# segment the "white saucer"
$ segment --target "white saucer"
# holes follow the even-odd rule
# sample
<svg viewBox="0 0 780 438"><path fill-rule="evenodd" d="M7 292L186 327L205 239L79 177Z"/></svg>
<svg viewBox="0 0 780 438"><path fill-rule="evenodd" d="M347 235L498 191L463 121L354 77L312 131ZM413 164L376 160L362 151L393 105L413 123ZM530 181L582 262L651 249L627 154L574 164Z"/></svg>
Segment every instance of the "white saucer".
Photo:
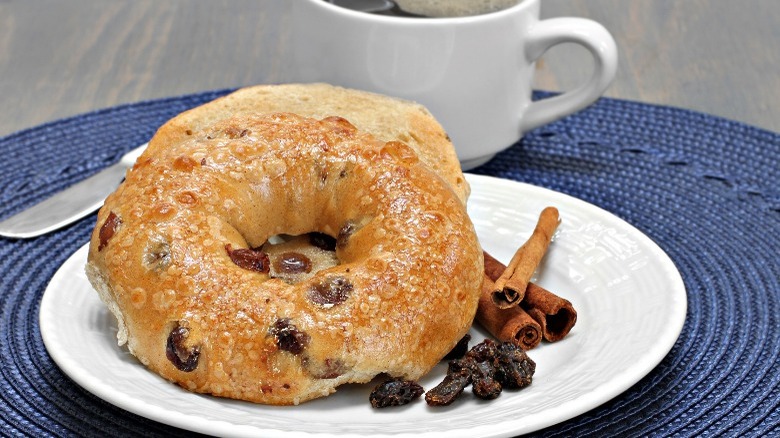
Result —
<svg viewBox="0 0 780 438"><path fill-rule="evenodd" d="M570 196L525 184L483 176L467 175L473 191L468 207L484 249L505 263L531 233L540 211L547 206L556 206L563 221L538 274L537 283L570 300L578 312L578 323L566 339L557 343L541 345L528 353L538 364L533 384L522 391L505 391L498 399L488 402L477 400L468 391L454 404L445 408L430 408L421 400L400 408L372 409L368 401L369 385L347 385L331 396L294 407L272 407L190 393L148 371L116 343L116 323L91 287L84 274L87 246L81 248L58 269L46 290L40 307L40 326L45 346L59 367L78 384L104 400L136 414L174 426L203 433L224 436L294 437L306 433L313 437L386 436L401 437L512 436L537 430L566 420L594 408L626 390L652 370L671 349L682 328L686 312L686 295L681 276L668 256L644 234L608 212ZM427 389L439 382L445 373L442 364L420 383ZM471 330L477 341L485 335L479 330Z"/></svg>

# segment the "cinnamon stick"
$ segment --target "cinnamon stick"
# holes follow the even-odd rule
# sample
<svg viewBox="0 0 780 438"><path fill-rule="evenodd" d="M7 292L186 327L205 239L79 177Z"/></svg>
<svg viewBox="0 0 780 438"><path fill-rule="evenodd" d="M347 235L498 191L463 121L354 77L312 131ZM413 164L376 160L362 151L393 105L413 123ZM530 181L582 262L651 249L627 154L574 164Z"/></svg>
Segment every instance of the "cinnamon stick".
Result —
<svg viewBox="0 0 780 438"><path fill-rule="evenodd" d="M485 273L490 279L493 284L501 275L506 269L506 265L496 259L490 254L483 250L484 270Z"/></svg>
<svg viewBox="0 0 780 438"><path fill-rule="evenodd" d="M493 304L503 309L512 307L522 300L531 277L536 269L547 250L553 234L558 226L559 219L558 210L554 207L547 207L541 212L535 228L531 236L516 252L502 274L495 281L495 287L491 294Z"/></svg>
<svg viewBox="0 0 780 438"><path fill-rule="evenodd" d="M577 319L577 312L569 301L533 283L529 283L523 300L520 305L532 318L538 322L541 327L542 335L545 340L549 342L555 342L562 339L568 334L575 324Z"/></svg>
<svg viewBox="0 0 780 438"><path fill-rule="evenodd" d="M521 309L539 325L541 332L541 337L548 342L555 342L564 338L570 331L576 323L577 313L572 304L567 300L530 281L524 293L524 297L517 307ZM507 326L511 324L517 324L521 317L517 316L510 318L506 315L514 315L513 308L505 309L500 309L494 306L494 310L487 309L488 305L486 289L491 288L483 285L483 292L479 302L478 313L478 321L487 329L489 324L497 326L492 330L488 329L495 337L500 338L497 334L502 332L501 324ZM483 250L486 283L490 279L498 278L505 269L505 265ZM480 313L484 319L492 319L495 321L483 323L480 319Z"/></svg>
<svg viewBox="0 0 780 438"><path fill-rule="evenodd" d="M486 272L484 277L482 294L479 301L476 319L491 335L501 342L511 342L526 351L532 349L538 345L542 338L542 332L540 324L535 320L523 309L519 305L506 309L500 309L493 304L491 297L494 287L494 282Z"/></svg>

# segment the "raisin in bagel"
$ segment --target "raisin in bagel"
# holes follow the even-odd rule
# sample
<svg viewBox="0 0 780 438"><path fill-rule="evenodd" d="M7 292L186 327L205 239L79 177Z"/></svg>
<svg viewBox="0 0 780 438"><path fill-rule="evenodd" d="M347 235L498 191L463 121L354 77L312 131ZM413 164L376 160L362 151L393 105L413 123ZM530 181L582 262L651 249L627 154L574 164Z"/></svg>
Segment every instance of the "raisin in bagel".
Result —
<svg viewBox="0 0 780 438"><path fill-rule="evenodd" d="M448 183L420 161L414 151L403 143L379 141L338 117L317 120L286 113L236 116L163 148L147 150L128 173L125 182L104 202L91 237L87 273L90 280L119 322L118 337L141 362L161 376L193 391L269 404L294 404L327 395L346 382L367 382L380 373L417 380L429 371L467 332L475 315L482 279L482 253L466 209ZM296 282L272 276L267 254L261 249L273 235L304 235L327 236L335 242L334 263Z"/></svg>
<svg viewBox="0 0 780 438"><path fill-rule="evenodd" d="M454 149L446 133L438 122L424 106L407 100L319 83L311 84L296 84L262 85L244 88L176 116L161 127L149 145L153 149L180 142L220 120L243 114L281 112L288 112L317 119L333 116L343 117L360 130L371 134L383 141L401 141L414 149L421 161L439 173L453 188L464 203L469 195L469 187L464 177Z"/></svg>

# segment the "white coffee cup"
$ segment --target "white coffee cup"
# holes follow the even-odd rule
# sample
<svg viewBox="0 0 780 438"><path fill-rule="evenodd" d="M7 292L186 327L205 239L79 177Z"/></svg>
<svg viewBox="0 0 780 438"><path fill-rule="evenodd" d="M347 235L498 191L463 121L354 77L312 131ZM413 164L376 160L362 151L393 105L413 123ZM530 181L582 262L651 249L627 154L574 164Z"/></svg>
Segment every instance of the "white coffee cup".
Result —
<svg viewBox="0 0 780 438"><path fill-rule="evenodd" d="M601 24L583 18L556 18L539 20L540 0L524 0L506 9L474 16L443 18L415 18L378 15L340 7L323 0L297 0L293 2L292 50L288 55L283 74L289 82L324 82L413 100L425 105L440 122L452 140L464 170L479 166L520 139L527 131L585 108L601 96L613 79L617 68L617 49L614 39ZM532 102L531 95L535 61L551 47L564 42L578 43L589 50L595 61L592 76L578 88L550 98Z"/></svg>

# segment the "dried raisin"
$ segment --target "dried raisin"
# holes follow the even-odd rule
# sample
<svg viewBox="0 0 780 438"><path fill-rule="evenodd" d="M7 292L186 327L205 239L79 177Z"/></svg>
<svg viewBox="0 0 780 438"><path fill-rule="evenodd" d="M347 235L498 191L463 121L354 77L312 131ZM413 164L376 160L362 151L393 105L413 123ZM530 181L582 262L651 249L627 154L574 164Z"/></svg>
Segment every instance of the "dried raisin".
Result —
<svg viewBox="0 0 780 438"><path fill-rule="evenodd" d="M244 269L262 273L268 273L270 270L270 264L268 255L266 253L256 249L246 248L233 249L231 244L227 244L225 248L230 259L238 266Z"/></svg>
<svg viewBox="0 0 780 438"><path fill-rule="evenodd" d="M166 350L166 358L178 369L185 372L191 372L197 368L200 352L200 346L187 347L186 342L189 335L189 329L177 324L170 333L167 339Z"/></svg>
<svg viewBox="0 0 780 438"><path fill-rule="evenodd" d="M438 385L428 391L425 395L426 403L432 406L445 406L453 403L468 385L471 384L471 373L469 369L465 368L461 368L455 371L448 371L443 381Z"/></svg>
<svg viewBox="0 0 780 438"><path fill-rule="evenodd" d="M280 350L284 350L296 355L302 353L308 343L310 338L305 332L301 331L291 322L289 318L280 318L269 329L269 334L275 338L275 341Z"/></svg>
<svg viewBox="0 0 780 438"><path fill-rule="evenodd" d="M384 382L376 386L371 393L369 397L372 407L377 408L382 408L392 406L399 406L404 405L421 396L424 391L422 387L414 381L398 379L392 379Z"/></svg>
<svg viewBox="0 0 780 438"><path fill-rule="evenodd" d="M495 378L496 370L493 361L474 362L471 369L472 383L472 391L479 398L488 400L497 398L500 394L502 390L502 386Z"/></svg>
<svg viewBox="0 0 780 438"><path fill-rule="evenodd" d="M347 245L350 238L354 233L357 229L357 224L352 220L346 222L340 230L338 236L336 240L336 244L337 248L345 248Z"/></svg>
<svg viewBox="0 0 780 438"><path fill-rule="evenodd" d="M331 276L324 280L324 281L312 286L309 290L308 294L308 298L315 303L323 306L330 307L337 304L341 304L349 298L353 290L353 285L348 279L342 276Z"/></svg>
<svg viewBox="0 0 780 438"><path fill-rule="evenodd" d="M496 377L503 387L515 389L519 389L527 386L532 383L532 377L535 371L535 362L527 356L526 352L512 343L503 343L498 346L497 369Z"/></svg>
<svg viewBox="0 0 780 438"><path fill-rule="evenodd" d="M172 262L171 251L169 242L164 238L159 236L151 237L147 244L143 257L143 262L145 267L150 270L158 272L165 271Z"/></svg>
<svg viewBox="0 0 780 438"><path fill-rule="evenodd" d="M468 351L468 344L471 339L471 335L467 333L463 337L443 359L443 360L447 360L458 359L464 357Z"/></svg>
<svg viewBox="0 0 780 438"><path fill-rule="evenodd" d="M98 251L101 251L105 247L116 232L122 223L122 221L112 210L99 230L99 242Z"/></svg>
<svg viewBox="0 0 780 438"><path fill-rule="evenodd" d="M292 252L285 252L279 256L274 263L275 271L282 274L292 274L307 273L311 272L312 266L312 261L306 256L300 253L290 251Z"/></svg>

